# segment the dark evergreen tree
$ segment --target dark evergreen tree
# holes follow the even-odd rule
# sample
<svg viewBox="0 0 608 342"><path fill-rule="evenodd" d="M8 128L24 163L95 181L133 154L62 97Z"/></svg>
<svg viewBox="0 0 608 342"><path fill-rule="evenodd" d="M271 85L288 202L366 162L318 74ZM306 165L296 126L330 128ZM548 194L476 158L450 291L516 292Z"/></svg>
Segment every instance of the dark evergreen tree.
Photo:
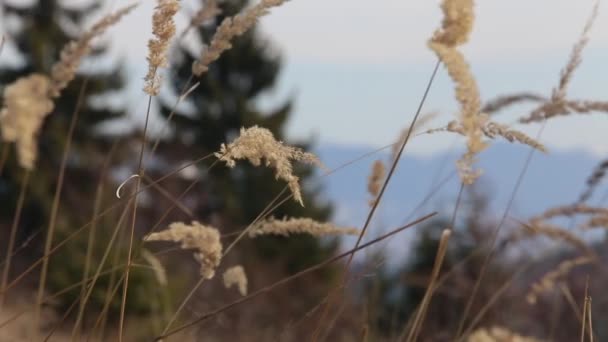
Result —
<svg viewBox="0 0 608 342"><path fill-rule="evenodd" d="M38 242L44 241L52 204L70 124L82 91L82 104L74 131L70 152L67 164L54 241L54 246L91 219L96 187L101 175L100 169L110 149L111 139L100 132L98 125L122 118L125 109L100 104L95 99L120 91L125 86L120 63L108 63L107 44L102 43L95 46L90 55L85 58L85 65L55 102L54 110L46 118L38 138L38 158L27 188L26 200L20 226L18 243L35 232L40 231ZM50 74L52 65L59 60L61 50L70 40L77 39L82 32L90 26L92 20L106 13L100 12L100 2L95 0L85 3L78 1L71 3L54 0L40 0L30 4L24 4L18 1L2 2L3 18L7 32L7 47L17 52L18 60L3 64L0 70L0 83L2 88L19 78L33 73ZM87 229L56 252L50 260L49 274L47 283L49 292L58 291L81 281L87 247ZM0 177L0 224L3 236L8 236L8 231L14 215L16 201L25 171L19 166L12 146L0 142L0 150L9 152ZM95 268L108 240L107 234L97 236L93 264ZM73 291L60 298L61 304L68 305L81 294L78 287ZM35 243L30 250L28 264L40 257L42 243ZM110 232L116 223L106 219L98 222L98 231ZM104 285L94 292L92 303L99 305L103 303ZM137 304L145 306L146 296L131 295L129 300L140 300ZM118 153L113 156L108 173L120 158ZM99 284L106 285L108 279L102 278ZM138 288L138 281L133 281L133 287Z"/></svg>
<svg viewBox="0 0 608 342"><path fill-rule="evenodd" d="M171 155L175 162L196 158L219 150L221 144L232 140L238 135L241 128L256 125L269 129L277 140L285 140L284 127L290 113L291 101L286 101L275 110L267 111L261 110L256 101L258 96L274 86L280 67L280 58L270 44L259 36L257 30L253 29L232 42L233 47L222 55L219 60L210 65L208 72L199 79L201 85L187 97L194 110L179 110L170 121L173 132L172 140L166 142L163 147L172 151L161 155ZM201 172L208 176L201 189L205 194L206 201L197 216L208 220L214 215L220 215L227 225L240 228L252 222L284 187L285 183L275 179L272 171L262 167L255 167L246 162L239 162L233 170L218 164L214 165L207 174L206 170L215 162L210 159L200 164ZM274 257L283 256L290 272L319 261L330 253L336 245L324 246L315 238L300 237L292 239L260 239L258 246L263 255ZM310 167L298 165L296 171L301 179L304 187L303 195L305 208L291 199L273 212L274 217L310 217L321 220L327 219L330 212L329 207L319 203L317 189L313 189L309 179L314 170ZM200 52L194 53L184 45L175 53L171 83L174 92L179 94L192 74L192 62L200 57ZM249 2L242 0L231 0L220 2L221 15L197 29L198 43L209 43L217 27L224 18L238 14ZM165 117L169 117L174 101L166 100L163 104L162 112ZM306 144L298 146L306 148Z"/></svg>

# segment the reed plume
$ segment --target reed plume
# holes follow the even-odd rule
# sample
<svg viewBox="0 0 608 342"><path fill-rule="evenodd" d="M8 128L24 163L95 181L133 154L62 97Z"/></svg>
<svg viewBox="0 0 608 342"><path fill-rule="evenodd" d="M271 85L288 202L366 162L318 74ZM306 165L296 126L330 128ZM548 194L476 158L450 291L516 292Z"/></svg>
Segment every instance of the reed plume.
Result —
<svg viewBox="0 0 608 342"><path fill-rule="evenodd" d="M264 235L277 235L286 237L295 234L306 234L317 237L327 236L348 235L358 235L360 230L353 228L348 228L338 227L331 223L324 223L313 220L309 218L292 218L279 220L272 218L260 222L249 231L249 236L252 238L258 237Z"/></svg>
<svg viewBox="0 0 608 342"><path fill-rule="evenodd" d="M219 58L222 53L232 47L231 41L236 37L240 36L253 27L259 18L267 14L269 9L283 4L286 0L261 0L259 3L230 18L225 18L218 28L211 41L208 47L205 47L202 54L199 59L193 63L192 69L193 75L200 76L208 70L209 65Z"/></svg>
<svg viewBox="0 0 608 342"><path fill-rule="evenodd" d="M20 78L11 84L5 87L3 95L4 101L4 106L0 113L0 126L3 141L16 143L18 161L20 166L28 170L33 170L37 158L38 148L37 137L42 126L45 118L54 109L54 103L48 96L51 86L51 81L45 75L37 74L31 74L31 75Z"/></svg>
<svg viewBox="0 0 608 342"><path fill-rule="evenodd" d="M145 237L143 241L166 241L181 242L181 249L191 249L195 250L194 257L200 265L200 273L203 278L210 279L214 277L215 271L221 260L222 256L222 246L219 231L215 228L203 225L196 221L192 221L190 225L180 222L171 223L167 229L163 231L152 233Z"/></svg>
<svg viewBox="0 0 608 342"><path fill-rule="evenodd" d="M241 128L240 136L228 145L222 144L219 152L214 155L220 160L224 161L228 167L233 168L236 164L236 160L241 159L249 160L254 166L260 166L263 159L265 166L275 169L275 178L283 180L287 182L290 189L295 200L303 206L303 201L298 177L293 174L293 170L292 161L299 161L310 164L315 164L321 167L321 164L317 157L311 153L304 152L300 149L283 144L283 142L275 140L273 134L267 129L256 126L248 128Z"/></svg>
<svg viewBox="0 0 608 342"><path fill-rule="evenodd" d="M110 27L115 24L124 16L131 12L138 5L135 4L125 7L111 14L104 17L96 23L78 39L67 44L61 52L60 59L52 68L50 77L51 79L51 86L48 94L53 98L58 97L63 89L75 78L76 73L81 61L91 50L91 44L93 39L104 33Z"/></svg>
<svg viewBox="0 0 608 342"><path fill-rule="evenodd" d="M237 265L229 268L224 272L223 277L223 283L226 288L230 288L237 285L239 292L242 296L246 296L248 288L247 289L248 281L244 269L241 265Z"/></svg>
<svg viewBox="0 0 608 342"><path fill-rule="evenodd" d="M455 85L456 98L460 104L460 123L467 138L467 152L457 163L461 179L464 184L471 184L481 175L481 171L473 169L476 154L482 151L486 146L482 139L483 135L482 129L484 122L479 114L481 105L479 90L469 66L461 52L457 50L457 47L467 42L472 29L474 20L473 0L444 0L441 5L444 17L441 28L436 31L428 43L429 47L438 57L442 61Z"/></svg>
<svg viewBox="0 0 608 342"><path fill-rule="evenodd" d="M565 67L561 70L558 84L552 91L551 98L536 108L527 116L520 119L520 123L526 123L537 122L561 115L566 115L572 113L588 113L594 111L608 112L608 102L602 101L567 100L567 88L571 81L575 71L582 62L582 53L589 40L589 34L598 14L599 6L599 1L596 1L591 14L586 23L577 43L573 47L568 61Z"/></svg>
<svg viewBox="0 0 608 342"><path fill-rule="evenodd" d="M171 40L175 34L176 29L174 19L175 14L179 11L180 6L178 0L159 0L153 15L152 24L152 30L154 38L149 40L148 45L148 72L145 78L145 82L144 91L151 96L156 96L159 92L162 79L158 72L159 69L167 66L167 50Z"/></svg>

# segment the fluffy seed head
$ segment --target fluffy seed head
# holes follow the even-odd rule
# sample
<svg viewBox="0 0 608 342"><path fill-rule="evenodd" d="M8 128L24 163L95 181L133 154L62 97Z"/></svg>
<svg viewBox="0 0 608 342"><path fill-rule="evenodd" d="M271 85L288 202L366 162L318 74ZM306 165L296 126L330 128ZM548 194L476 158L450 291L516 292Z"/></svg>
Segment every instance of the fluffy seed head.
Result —
<svg viewBox="0 0 608 342"><path fill-rule="evenodd" d="M223 283L226 288L230 288L233 286L237 286L240 294L243 296L247 296L247 289L248 281L244 269L241 265L237 265L230 268L224 272L223 277Z"/></svg>
<svg viewBox="0 0 608 342"><path fill-rule="evenodd" d="M0 128L2 133L2 137L5 142L16 142L18 160L21 167L31 171L34 167L38 151L37 137L44 121L45 117L50 114L54 107L53 101L48 98L48 94L51 86L51 81L46 76L39 74L31 74L31 75L20 78L5 88L3 93L4 101L4 106L0 113Z"/></svg>
<svg viewBox="0 0 608 342"><path fill-rule="evenodd" d="M252 238L264 235L277 235L286 237L293 234L307 234L317 237L343 235L358 235L360 230L353 228L346 228L338 227L330 223L324 223L315 221L309 218L293 218L278 220L272 218L259 223L249 231L249 236Z"/></svg>
<svg viewBox="0 0 608 342"><path fill-rule="evenodd" d="M61 52L60 59L52 68L51 75L52 85L49 91L50 97L57 98L60 94L74 78L81 61L91 50L91 43L94 38L104 33L106 29L117 23L123 17L134 9L137 5L130 5L104 17L96 23L77 40L71 42L66 45Z"/></svg>
<svg viewBox="0 0 608 342"><path fill-rule="evenodd" d="M200 263L200 273L203 278L208 279L214 278L215 270L221 261L222 255L222 246L219 231L215 228L203 225L194 220L190 225L180 222L175 222L169 225L168 229L160 232L152 233L145 237L143 241L166 241L181 242L181 249L195 249L194 258Z"/></svg>
<svg viewBox="0 0 608 342"><path fill-rule="evenodd" d="M154 38L149 40L148 45L149 50L147 59L149 66L148 72L145 78L145 82L144 91L149 95L154 96L158 94L160 88L161 78L158 74L158 69L167 66L167 50L171 39L175 34L176 29L175 26L174 17L179 9L179 2L176 0L158 0L153 17L153 32Z"/></svg>
<svg viewBox="0 0 608 342"><path fill-rule="evenodd" d="M257 126L253 126L247 129L241 127L240 136L228 145L222 144L219 152L215 153L216 158L225 162L227 166L233 168L236 164L236 160L243 159L249 160L254 166L260 166L263 159L266 166L274 169L276 178L281 179L287 182L295 200L303 205L299 182L299 178L293 174L293 170L292 161L300 161L305 163L314 164L321 166L320 162L316 156L310 153L304 152L301 149L285 145L281 141L277 141L269 130Z"/></svg>

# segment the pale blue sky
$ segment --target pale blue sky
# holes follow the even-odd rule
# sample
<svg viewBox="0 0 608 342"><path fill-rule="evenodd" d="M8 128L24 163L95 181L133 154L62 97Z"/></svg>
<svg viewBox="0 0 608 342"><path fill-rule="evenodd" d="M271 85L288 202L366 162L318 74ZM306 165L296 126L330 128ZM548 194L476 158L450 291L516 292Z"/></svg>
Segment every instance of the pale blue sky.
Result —
<svg viewBox="0 0 608 342"><path fill-rule="evenodd" d="M296 105L289 129L292 136L315 136L322 142L374 145L379 146L390 142L411 119L436 57L426 48L426 41L442 20L438 1L414 0L292 0L261 19L262 31L274 44L283 56L285 61L278 88L263 98L263 104L275 103L286 96L295 95ZM528 90L549 94L593 6L593 0L525 0L497 1L477 1L475 28L470 41L463 49L478 80L484 98L515 91ZM581 65L571 85L571 96L608 100L608 69L604 66L608 58L608 8L601 8ZM584 117L562 118L551 121L541 139L551 148L582 148L604 157L608 152L608 115L597 114ZM123 21L112 36L118 45L117 49L128 53L130 63L143 73L145 69L146 42L149 37L150 17L155 1L145 0L137 11ZM443 113L435 122L435 127L452 119L457 106L453 99L452 84L443 70L433 87L425 108ZM416 139L410 150L418 154L427 154L445 149L454 139L450 136L438 135ZM510 123L521 111L499 116L498 121ZM183 6L195 10L197 1L186 1ZM522 128L534 135L538 125ZM139 87L141 83L137 78L134 87ZM186 16L179 20L182 28ZM144 103L143 95L137 102Z"/></svg>

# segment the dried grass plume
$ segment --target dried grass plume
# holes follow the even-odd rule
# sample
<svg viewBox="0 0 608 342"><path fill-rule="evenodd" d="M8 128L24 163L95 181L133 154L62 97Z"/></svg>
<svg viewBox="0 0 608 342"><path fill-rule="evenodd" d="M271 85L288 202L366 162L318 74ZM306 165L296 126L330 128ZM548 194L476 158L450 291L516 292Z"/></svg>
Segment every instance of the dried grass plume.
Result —
<svg viewBox="0 0 608 342"><path fill-rule="evenodd" d="M309 218L292 218L279 220L273 218L271 219L265 220L252 227L248 234L252 238L264 235L271 235L288 236L294 234L307 234L317 237L343 235L358 235L360 230L353 228L348 228L338 227L330 223L324 223L313 220Z"/></svg>
<svg viewBox="0 0 608 342"><path fill-rule="evenodd" d="M428 43L429 48L433 51L443 63L455 85L456 98L460 104L460 123L467 138L467 152L457 163L461 179L464 184L472 184L481 174L481 170L474 170L472 166L475 161L475 156L487 146L483 141L483 133L482 128L484 123L480 114L481 101L478 87L469 66L464 57L456 48L467 41L473 26L474 19L473 0L444 0L441 5L444 16L441 28L436 31Z"/></svg>
<svg viewBox="0 0 608 342"><path fill-rule="evenodd" d="M182 249L195 249L194 257L200 265L200 273L203 278L208 279L214 278L215 270L221 261L222 255L222 246L219 231L215 228L203 225L194 220L190 225L180 222L174 222L164 231L152 233L145 237L143 241L167 241L180 242Z"/></svg>
<svg viewBox="0 0 608 342"><path fill-rule="evenodd" d="M247 296L248 282L244 269L241 265L237 265L229 268L224 272L223 277L223 283L226 288L230 288L233 286L237 286L239 293L243 296Z"/></svg>
<svg viewBox="0 0 608 342"><path fill-rule="evenodd" d="M225 162L227 166L233 168L236 164L236 160L243 159L249 160L254 166L260 166L263 159L266 166L274 169L276 178L281 179L287 182L295 200L303 206L303 201L298 177L293 174L292 160L322 166L317 157L311 153L303 152L301 149L285 145L283 142L275 140L273 134L267 129L256 126L248 128L241 128L240 136L228 145L222 144L219 152L215 153L216 157Z"/></svg>
<svg viewBox="0 0 608 342"><path fill-rule="evenodd" d="M94 38L104 33L106 29L117 23L123 17L133 10L137 5L133 4L104 17L96 23L78 39L67 44L63 49L60 56L60 61L55 64L52 68L51 75L52 85L50 91L50 96L54 98L58 97L63 89L74 79L78 68L83 57L87 55L91 50L91 43Z"/></svg>
<svg viewBox="0 0 608 342"><path fill-rule="evenodd" d="M145 78L145 82L144 91L148 94L152 96L158 95L161 81L161 76L157 74L159 69L167 66L167 52L171 39L175 34L176 29L174 19L175 14L179 11L180 6L178 0L158 0L153 17L153 21L152 29L154 38L149 40L148 45L149 50L147 59L149 64L148 68L148 72Z"/></svg>
<svg viewBox="0 0 608 342"><path fill-rule="evenodd" d="M31 74L31 75L20 78L5 88L3 93L4 101L4 106L0 113L0 126L3 142L16 142L17 155L20 166L28 170L33 170L37 156L38 147L37 138L46 116L51 113L54 107L53 101L47 97L51 86L51 82L48 77L40 74Z"/></svg>
<svg viewBox="0 0 608 342"><path fill-rule="evenodd" d="M369 202L370 206L374 204L380 192L382 185L386 172L384 163L380 160L376 160L372 166L372 171L368 179L368 192L372 197Z"/></svg>
<svg viewBox="0 0 608 342"><path fill-rule="evenodd" d="M269 9L273 7L279 6L285 2L285 0L261 0L260 2L233 17L225 18L218 28L211 41L208 47L204 48L200 59L194 62L192 68L193 75L200 76L208 70L209 65L219 58L222 53L232 47L231 41L235 38L243 34L253 27L259 18L267 14Z"/></svg>

